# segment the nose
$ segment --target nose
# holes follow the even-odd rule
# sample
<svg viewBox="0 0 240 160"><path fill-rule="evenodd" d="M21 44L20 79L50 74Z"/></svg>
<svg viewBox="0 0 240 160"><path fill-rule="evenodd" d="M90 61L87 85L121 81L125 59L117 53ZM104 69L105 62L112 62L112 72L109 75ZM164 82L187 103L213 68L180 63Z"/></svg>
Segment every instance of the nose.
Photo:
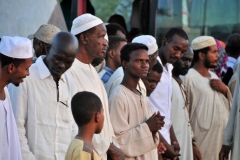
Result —
<svg viewBox="0 0 240 160"><path fill-rule="evenodd" d="M152 89L155 89L157 85L155 84L157 83L153 83L151 86Z"/></svg>
<svg viewBox="0 0 240 160"><path fill-rule="evenodd" d="M176 51L175 58L176 56L179 60L183 55L182 51L178 51L177 53Z"/></svg>
<svg viewBox="0 0 240 160"><path fill-rule="evenodd" d="M65 64L63 62L59 62L58 66L60 70L61 69L64 69L65 68Z"/></svg>
<svg viewBox="0 0 240 160"><path fill-rule="evenodd" d="M104 46L108 46L108 42L104 37L103 44Z"/></svg>
<svg viewBox="0 0 240 160"><path fill-rule="evenodd" d="M149 68L149 62L143 61L141 66L144 68Z"/></svg>
<svg viewBox="0 0 240 160"><path fill-rule="evenodd" d="M29 70L26 71L26 76L29 76L30 74Z"/></svg>

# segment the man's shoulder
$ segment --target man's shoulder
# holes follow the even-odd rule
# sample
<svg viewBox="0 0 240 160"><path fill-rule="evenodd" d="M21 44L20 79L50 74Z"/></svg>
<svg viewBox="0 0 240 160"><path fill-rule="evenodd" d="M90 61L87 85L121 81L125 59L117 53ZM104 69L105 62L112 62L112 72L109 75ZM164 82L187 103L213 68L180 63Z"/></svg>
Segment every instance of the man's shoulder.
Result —
<svg viewBox="0 0 240 160"><path fill-rule="evenodd" d="M124 87L125 86L120 85L116 87L111 93L109 97L109 101L116 100L118 100L123 101L126 97L126 91Z"/></svg>

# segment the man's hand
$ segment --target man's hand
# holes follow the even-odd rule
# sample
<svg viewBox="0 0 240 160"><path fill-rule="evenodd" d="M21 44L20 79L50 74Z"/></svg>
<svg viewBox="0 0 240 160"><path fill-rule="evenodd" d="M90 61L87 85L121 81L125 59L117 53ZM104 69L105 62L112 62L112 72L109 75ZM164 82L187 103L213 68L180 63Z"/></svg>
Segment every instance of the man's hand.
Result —
<svg viewBox="0 0 240 160"><path fill-rule="evenodd" d="M201 154L198 148L196 148L198 147L194 145L192 146L193 150L193 154L194 160L201 160L202 158Z"/></svg>
<svg viewBox="0 0 240 160"><path fill-rule="evenodd" d="M211 79L210 81L210 85L212 89L217 91L220 92L226 96L227 94L227 90L228 92L227 87L221 80L217 79Z"/></svg>
<svg viewBox="0 0 240 160"><path fill-rule="evenodd" d="M180 151L180 147L178 142L176 140L175 142L174 140L173 145L175 152L179 153Z"/></svg>
<svg viewBox="0 0 240 160"><path fill-rule="evenodd" d="M124 160L125 158L123 153L121 149L117 148L114 144L111 143L109 148L107 152L108 156L111 160Z"/></svg>
<svg viewBox="0 0 240 160"><path fill-rule="evenodd" d="M220 150L219 156L219 160L229 159L228 158L228 156L231 149L230 147L226 145L222 145L221 152Z"/></svg>
<svg viewBox="0 0 240 160"><path fill-rule="evenodd" d="M166 150L166 148L163 143L160 142L157 148L158 150L158 154L161 155L159 154L164 154Z"/></svg>
<svg viewBox="0 0 240 160"><path fill-rule="evenodd" d="M178 159L178 156L180 156L180 154L174 150L174 146L170 145L167 145L166 147L167 149L163 155L165 158L176 159Z"/></svg>
<svg viewBox="0 0 240 160"><path fill-rule="evenodd" d="M158 110L157 115L155 112L146 122L151 132L156 132L161 129L164 125L164 119L165 117L160 115L160 113Z"/></svg>

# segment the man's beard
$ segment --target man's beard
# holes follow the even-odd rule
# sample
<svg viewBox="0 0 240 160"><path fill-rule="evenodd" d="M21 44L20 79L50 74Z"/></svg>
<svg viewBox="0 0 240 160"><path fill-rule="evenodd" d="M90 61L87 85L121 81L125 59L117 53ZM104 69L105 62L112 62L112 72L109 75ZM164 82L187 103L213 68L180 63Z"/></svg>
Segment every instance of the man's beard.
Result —
<svg viewBox="0 0 240 160"><path fill-rule="evenodd" d="M211 64L211 62L206 58L204 60L204 66L207 68L216 68L218 66L216 65Z"/></svg>

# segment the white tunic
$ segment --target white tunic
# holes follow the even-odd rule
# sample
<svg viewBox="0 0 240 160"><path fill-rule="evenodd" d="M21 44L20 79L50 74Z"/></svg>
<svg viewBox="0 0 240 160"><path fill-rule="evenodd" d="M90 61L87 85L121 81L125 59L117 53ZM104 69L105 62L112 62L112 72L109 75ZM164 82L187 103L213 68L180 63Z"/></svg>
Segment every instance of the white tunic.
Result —
<svg viewBox="0 0 240 160"><path fill-rule="evenodd" d="M76 86L73 78L69 74L64 73L59 81L59 101L57 101L57 86L51 74L43 61L43 55L36 60L38 61L30 67L30 74L20 86L16 87L12 85L9 85L9 91L17 124L23 159L26 160L31 160L35 159L40 160L64 160L68 147L72 139L77 133L77 128L72 115L70 106L72 97L76 92Z"/></svg>
<svg viewBox="0 0 240 160"><path fill-rule="evenodd" d="M171 106L172 86L172 71L173 67L172 64L167 63L166 65L168 69L168 70L164 67L163 66L163 71L161 79L154 91L151 94L149 98L150 105L152 108L153 112L154 112L160 111L160 115L165 116L164 122L165 120L164 128L163 126L160 132L165 139L169 144L171 144L170 135L170 127L172 126L171 117ZM162 63L159 57L158 56L158 60L162 65Z"/></svg>
<svg viewBox="0 0 240 160"><path fill-rule="evenodd" d="M5 100L0 100L0 160L22 160L21 150L20 146L18 133L15 119L13 114L12 107L7 88L5 86L4 90L5 94Z"/></svg>
<svg viewBox="0 0 240 160"><path fill-rule="evenodd" d="M173 87L172 94L172 99L171 97L172 102L171 115L172 123L175 134L180 146L180 152L181 156L178 158L181 160L193 160L192 143L192 133L189 118L189 114L185 104L186 100L186 96L184 90L186 90L186 89L182 84L181 87L182 87L181 89L177 81L173 78L172 79L172 89Z"/></svg>
<svg viewBox="0 0 240 160"><path fill-rule="evenodd" d="M114 132L117 138L117 141L125 156L125 160L157 160L158 158L157 149L156 149L159 143L159 138L158 134L153 135L148 126L146 122L152 115L153 113L147 99L144 95L141 96L134 93L121 84L116 89L110 96L109 102L110 110L110 116L112 124L113 124Z"/></svg>
<svg viewBox="0 0 240 160"><path fill-rule="evenodd" d="M115 138L115 137L109 115L108 98L105 89L101 80L98 75L98 74L95 69L91 64L85 64L81 62L77 59L75 59L73 64L71 68L68 71L74 78L77 85L77 89L79 92L82 91L87 91L95 93L100 99L103 105L104 111L104 123L103 128L100 134L95 134L93 137L93 141L92 141L95 148L102 159L105 160L107 159L107 155L106 153L109 147L111 142L114 142Z"/></svg>

